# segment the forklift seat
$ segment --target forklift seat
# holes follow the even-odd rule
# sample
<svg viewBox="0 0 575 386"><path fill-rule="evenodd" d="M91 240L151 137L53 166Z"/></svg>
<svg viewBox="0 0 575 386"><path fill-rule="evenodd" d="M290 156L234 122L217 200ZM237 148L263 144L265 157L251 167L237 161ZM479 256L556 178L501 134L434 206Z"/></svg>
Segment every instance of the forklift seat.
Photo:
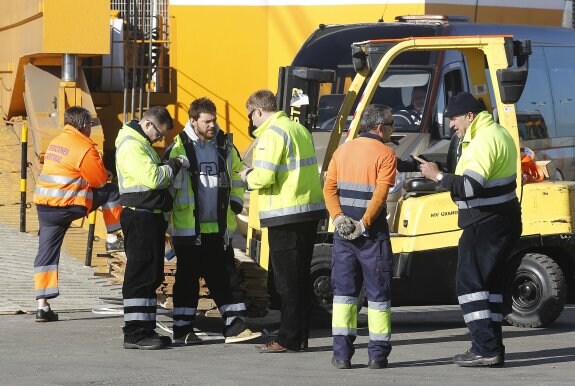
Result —
<svg viewBox="0 0 575 386"><path fill-rule="evenodd" d="M403 187L407 194L414 194L419 195L435 193L437 187L437 183L433 181L423 177L414 177L416 178L411 178L404 181Z"/></svg>

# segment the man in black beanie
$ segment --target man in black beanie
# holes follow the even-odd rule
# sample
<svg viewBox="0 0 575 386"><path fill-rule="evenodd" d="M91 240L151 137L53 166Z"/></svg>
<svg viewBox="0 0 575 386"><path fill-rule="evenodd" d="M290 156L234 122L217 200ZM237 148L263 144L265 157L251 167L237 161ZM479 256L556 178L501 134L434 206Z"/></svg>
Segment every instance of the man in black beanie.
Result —
<svg viewBox="0 0 575 386"><path fill-rule="evenodd" d="M461 142L461 154L454 174L441 172L435 163L427 162L421 164L421 171L425 177L435 181L450 192L453 200L459 208L458 225L463 229L458 248L458 264L456 274L456 289L460 306L472 339L471 348L463 354L455 355L452 361L459 366L484 366L503 365L505 352L502 336L504 273L505 262L522 233L521 210L516 193L518 148L507 130L495 122L482 103L466 91L450 98L444 115L450 119L450 127L454 129Z"/></svg>

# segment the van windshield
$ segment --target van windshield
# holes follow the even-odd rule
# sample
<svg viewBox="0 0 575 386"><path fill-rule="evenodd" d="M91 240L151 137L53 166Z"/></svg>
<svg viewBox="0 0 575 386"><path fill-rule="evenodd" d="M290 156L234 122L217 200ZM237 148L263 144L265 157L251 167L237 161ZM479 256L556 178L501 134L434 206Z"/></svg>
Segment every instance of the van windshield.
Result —
<svg viewBox="0 0 575 386"><path fill-rule="evenodd" d="M393 109L395 132L419 132L422 117L424 112L424 108L431 77L431 68L426 68L396 69L390 68L381 80L370 104L385 104ZM324 132L330 132L333 128L338 113L345 96L344 94L326 94L319 97L318 120L313 131ZM356 110L359 97L352 108L352 113ZM351 119L350 115L346 128L350 125Z"/></svg>

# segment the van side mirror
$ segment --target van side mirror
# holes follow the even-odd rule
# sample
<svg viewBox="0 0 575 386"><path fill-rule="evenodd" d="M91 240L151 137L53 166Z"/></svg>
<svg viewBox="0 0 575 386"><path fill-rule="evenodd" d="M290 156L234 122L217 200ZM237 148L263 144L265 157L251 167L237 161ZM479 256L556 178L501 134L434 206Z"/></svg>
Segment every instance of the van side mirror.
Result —
<svg viewBox="0 0 575 386"><path fill-rule="evenodd" d="M528 72L528 57L532 53L530 40L526 40L524 41L513 41L513 56L515 56L517 60L517 67L497 70L497 79L500 90L502 102L506 104L513 104L517 102L521 96L527 80Z"/></svg>

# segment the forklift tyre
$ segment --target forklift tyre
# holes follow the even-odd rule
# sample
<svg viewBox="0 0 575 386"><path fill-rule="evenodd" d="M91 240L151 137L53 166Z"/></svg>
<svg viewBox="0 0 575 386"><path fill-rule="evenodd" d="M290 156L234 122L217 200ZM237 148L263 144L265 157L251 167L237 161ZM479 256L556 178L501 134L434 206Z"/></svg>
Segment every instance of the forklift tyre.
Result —
<svg viewBox="0 0 575 386"><path fill-rule="evenodd" d="M507 271L505 292L506 296L505 302L507 306L511 306L511 313L506 316L506 320L511 324L517 327L544 327L555 321L563 310L566 300L567 287L565 278L561 267L549 256L537 253L527 253L522 258L514 260Z"/></svg>
<svg viewBox="0 0 575 386"><path fill-rule="evenodd" d="M321 326L331 326L333 296L333 292L331 284L332 256L332 244L316 244L314 248L314 253L312 258L310 279L311 285L311 315L312 323ZM360 311L366 300L366 295L365 288L362 287L359 297L358 312Z"/></svg>

